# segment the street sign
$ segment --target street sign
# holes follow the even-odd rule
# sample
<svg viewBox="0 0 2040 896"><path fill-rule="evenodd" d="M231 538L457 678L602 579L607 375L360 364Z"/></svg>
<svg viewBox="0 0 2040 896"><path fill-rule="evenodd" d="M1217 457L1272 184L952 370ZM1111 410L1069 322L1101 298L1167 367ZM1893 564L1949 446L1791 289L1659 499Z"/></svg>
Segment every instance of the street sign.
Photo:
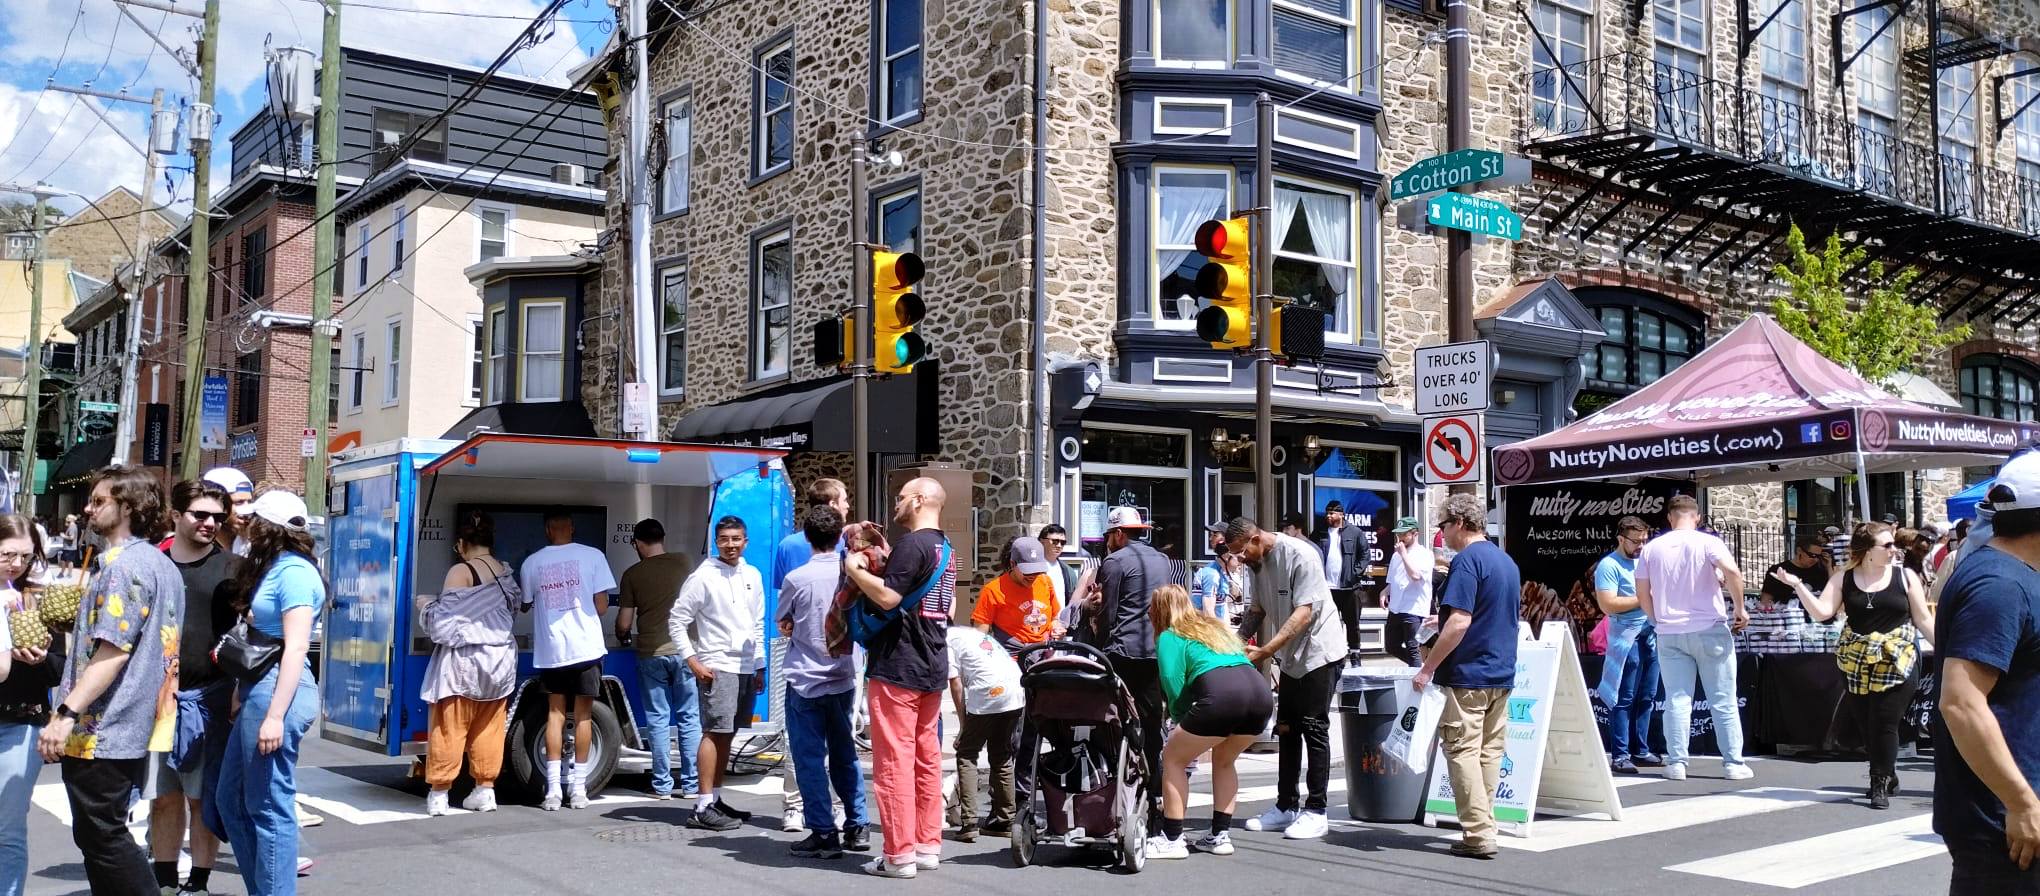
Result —
<svg viewBox="0 0 2040 896"><path fill-rule="evenodd" d="M317 430L312 428L307 428L302 431L301 448L301 457L310 458L315 455Z"/></svg>
<svg viewBox="0 0 2040 896"><path fill-rule="evenodd" d="M1527 183L1530 167L1527 159L1482 149L1465 149L1420 160L1391 179L1391 200L1449 190L1468 184L1496 186L1506 183Z"/></svg>
<svg viewBox="0 0 2040 896"><path fill-rule="evenodd" d="M1423 454L1428 471L1427 484L1448 484L1476 482L1480 479L1481 458L1484 450L1480 443L1479 418L1474 416L1427 417L1423 423Z"/></svg>
<svg viewBox="0 0 2040 896"><path fill-rule="evenodd" d="M1523 220L1502 202L1466 194L1444 193L1428 200L1426 206L1426 221L1435 226L1463 230L1477 234L1511 240L1519 240L1523 235Z"/></svg>
<svg viewBox="0 0 2040 896"><path fill-rule="evenodd" d="M1415 412L1423 417L1484 411L1490 402L1493 351L1485 339L1466 342L1420 347L1414 352L1415 394Z"/></svg>
<svg viewBox="0 0 2040 896"><path fill-rule="evenodd" d="M88 413L118 414L119 410L119 404L112 402L86 401L80 401L79 406L81 412Z"/></svg>

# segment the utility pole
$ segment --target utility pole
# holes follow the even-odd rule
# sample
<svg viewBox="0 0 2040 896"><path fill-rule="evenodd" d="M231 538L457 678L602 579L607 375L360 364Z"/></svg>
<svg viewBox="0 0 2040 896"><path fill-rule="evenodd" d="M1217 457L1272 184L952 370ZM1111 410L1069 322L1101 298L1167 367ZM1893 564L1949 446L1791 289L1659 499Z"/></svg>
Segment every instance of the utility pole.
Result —
<svg viewBox="0 0 2040 896"><path fill-rule="evenodd" d="M629 382L646 384L646 390L657 364L654 335L657 331L658 310L654 304L650 251L651 203L648 150L651 124L651 109L648 55L651 48L647 35L647 0L626 0L626 33L632 76L626 113L628 126L626 155L623 166L626 176L629 229L630 313L634 375ZM621 383L622 393L619 397L618 429L628 436L651 438L653 434L642 430L629 431L631 389ZM651 426L656 429L655 410L645 415L654 418ZM625 351L620 338L617 351Z"/></svg>
<svg viewBox="0 0 2040 896"><path fill-rule="evenodd" d="M1471 148L1471 63L1468 0L1446 0L1448 16L1446 35L1447 59L1446 97L1448 109L1447 152ZM1446 230L1448 270L1448 341L1457 343L1477 339L1473 319L1473 282L1472 232L1455 228ZM1479 494L1479 486L1474 483L1457 483L1450 486L1453 493ZM1475 192L1471 184L1453 188L1457 192L1468 193Z"/></svg>
<svg viewBox="0 0 2040 896"><path fill-rule="evenodd" d="M862 137L853 137L850 158L851 239L853 308L851 323L854 347L851 372L853 478L851 499L853 513L858 520L873 519L868 466L870 417L868 389L873 367L872 324L872 297L868 210L866 204L867 150Z"/></svg>
<svg viewBox="0 0 2040 896"><path fill-rule="evenodd" d="M152 206L153 184L158 170L156 148L162 138L161 132L164 92L159 88L152 92L149 137L141 149L144 160L144 172L139 192L141 209L136 220L131 274L126 299L128 324L123 351L116 432L111 459L113 465L129 464L137 414L138 370L142 309L141 293L146 275L148 254L147 227ZM123 98L128 101L140 102L137 98Z"/></svg>
<svg viewBox="0 0 2040 896"><path fill-rule="evenodd" d="M325 516L327 507L327 453L330 401L331 353L334 325L330 322L334 279L330 273L335 264L335 204L338 155L339 75L341 63L340 28L341 0L323 0L322 5L324 25L320 63L319 102L316 121L315 152L316 171L314 255L312 326L311 377L307 428L313 432L313 449L306 461L304 498L311 516Z"/></svg>
<svg viewBox="0 0 2040 896"><path fill-rule="evenodd" d="M1253 241L1253 361L1255 381L1255 431L1253 447L1258 520L1263 527L1276 528L1279 503L1274 484L1272 423L1273 349L1273 297L1274 181L1272 146L1275 124L1275 104L1265 91L1256 98L1256 164L1254 193L1258 238Z"/></svg>
<svg viewBox="0 0 2040 896"><path fill-rule="evenodd" d="M41 355L44 341L41 332L47 251L46 202L53 194L36 189L30 191L33 204L32 227L37 236L31 279L31 298L25 366L26 391L23 397L23 469L22 500L17 506L18 512L34 515L36 463L39 418L42 406L40 395L42 376Z"/></svg>
<svg viewBox="0 0 2040 896"><path fill-rule="evenodd" d="M182 422L182 455L179 478L197 479L201 469L200 426L205 365L204 336L208 298L211 146L219 21L219 0L206 0L199 50L200 89L198 101L192 106L189 130L194 167L192 174L194 194L186 289L187 297L184 331L185 418Z"/></svg>

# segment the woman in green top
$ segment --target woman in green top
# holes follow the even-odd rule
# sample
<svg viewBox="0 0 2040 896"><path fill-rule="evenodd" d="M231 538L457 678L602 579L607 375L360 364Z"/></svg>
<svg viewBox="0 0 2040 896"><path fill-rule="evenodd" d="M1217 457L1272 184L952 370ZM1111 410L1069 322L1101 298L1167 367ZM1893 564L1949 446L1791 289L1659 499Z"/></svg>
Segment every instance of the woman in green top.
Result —
<svg viewBox="0 0 2040 896"><path fill-rule="evenodd" d="M1198 850L1229 856L1234 850L1228 834L1239 788L1235 760L1261 736L1274 708L1268 679L1247 660L1242 643L1222 621L1195 608L1183 586L1169 585L1153 590L1149 610L1157 639L1157 660L1161 689L1176 727L1162 753L1163 831L1148 840L1147 858L1171 859L1187 857L1189 850L1182 838L1190 764L1207 751L1212 754L1213 815L1210 834L1194 842Z"/></svg>

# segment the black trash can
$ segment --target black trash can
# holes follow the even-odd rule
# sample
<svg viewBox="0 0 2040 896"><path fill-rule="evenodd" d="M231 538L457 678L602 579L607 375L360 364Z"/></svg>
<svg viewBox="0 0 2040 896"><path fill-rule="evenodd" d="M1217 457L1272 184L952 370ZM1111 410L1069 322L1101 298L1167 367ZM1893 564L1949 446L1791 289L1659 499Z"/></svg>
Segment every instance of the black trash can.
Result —
<svg viewBox="0 0 2040 896"><path fill-rule="evenodd" d="M1351 668L1342 675L1338 686L1349 814L1355 821L1405 823L1417 820L1429 774L1410 770L1385 752L1385 743L1407 709L1399 698L1398 681L1407 682L1417 670L1407 667Z"/></svg>

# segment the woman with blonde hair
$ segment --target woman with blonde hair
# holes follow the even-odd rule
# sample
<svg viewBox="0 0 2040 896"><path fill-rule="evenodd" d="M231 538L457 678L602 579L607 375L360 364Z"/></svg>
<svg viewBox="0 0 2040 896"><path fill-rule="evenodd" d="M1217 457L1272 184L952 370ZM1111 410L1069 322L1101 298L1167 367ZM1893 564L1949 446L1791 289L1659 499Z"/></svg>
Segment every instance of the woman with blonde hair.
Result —
<svg viewBox="0 0 2040 896"><path fill-rule="evenodd" d="M1794 589L1811 619L1825 622L1841 612L1846 614L1846 626L1837 653L1852 708L1860 721L1869 756L1870 782L1867 797L1873 809L1887 809L1899 788L1895 768L1899 729L1918 686L1918 639L1923 636L1930 644L1934 637L1934 617L1927 607L1925 582L1919 574L1906 567L1893 525L1869 522L1856 527L1849 544L1850 561L1841 574L1832 577L1819 595L1812 593L1799 578L1778 569L1772 576Z"/></svg>
<svg viewBox="0 0 2040 896"><path fill-rule="evenodd" d="M1197 608L1182 585L1166 585L1152 592L1149 613L1157 639L1156 655L1159 681L1170 716L1178 725L1162 750L1163 831L1147 842L1147 857L1163 859L1187 858L1189 850L1181 837L1188 796L1189 765L1209 750L1212 757L1213 814L1210 834L1195 841L1195 849L1227 856L1235 851L1228 835L1238 791L1237 757L1258 739L1274 709L1268 679L1250 663L1240 640L1223 621Z"/></svg>

